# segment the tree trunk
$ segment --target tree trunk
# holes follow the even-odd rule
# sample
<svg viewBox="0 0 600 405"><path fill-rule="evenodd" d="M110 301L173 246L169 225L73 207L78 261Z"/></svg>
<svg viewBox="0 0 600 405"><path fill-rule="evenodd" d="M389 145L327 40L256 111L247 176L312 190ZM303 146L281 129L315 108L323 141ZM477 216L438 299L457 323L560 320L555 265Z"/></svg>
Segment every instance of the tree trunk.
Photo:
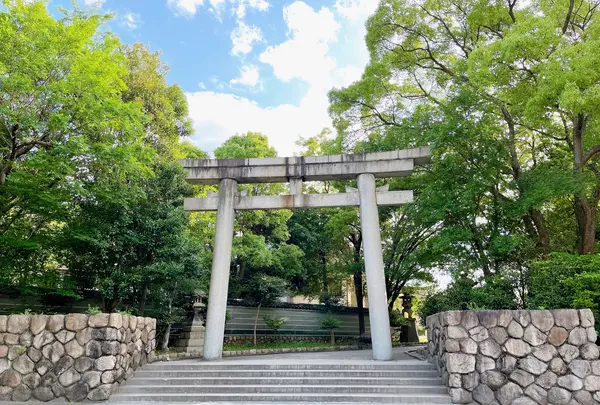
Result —
<svg viewBox="0 0 600 405"><path fill-rule="evenodd" d="M600 187L597 185L594 194L589 200L583 191L577 192L574 198L574 205L577 228L577 249L580 254L590 254L594 253L595 243L596 223L598 199L600 196ZM573 120L572 140L574 174L578 178L582 177L584 165L586 164L584 156L584 134L588 117L582 114L578 114Z"/></svg>
<svg viewBox="0 0 600 405"><path fill-rule="evenodd" d="M322 271L322 275L323 291L326 295L328 292L328 278L326 262L326 258L325 254L321 253Z"/></svg>
<svg viewBox="0 0 600 405"><path fill-rule="evenodd" d="M335 340L334 329L332 328L331 327L330 332L331 345L335 345Z"/></svg>
<svg viewBox="0 0 600 405"><path fill-rule="evenodd" d="M148 289L145 285L143 288L142 295L140 299L139 306L139 316L144 316L146 301L147 301Z"/></svg>
<svg viewBox="0 0 600 405"><path fill-rule="evenodd" d="M163 351L167 351L170 337L171 325L167 325L166 329L163 335L163 339L161 348Z"/></svg>
<svg viewBox="0 0 600 405"><path fill-rule="evenodd" d="M577 249L579 253L583 255L588 254L593 254L595 250L596 220L597 218L597 205L592 205L585 196L577 195L575 198L575 213L577 224Z"/></svg>
<svg viewBox="0 0 600 405"><path fill-rule="evenodd" d="M257 344L257 326L260 308L261 308L261 304L259 304L257 308L257 310L254 324L253 339L254 346L258 345Z"/></svg>
<svg viewBox="0 0 600 405"><path fill-rule="evenodd" d="M364 313L363 298L364 300L363 293L363 282L362 271L360 270L355 272L353 276L356 296L357 300L358 313L359 325L359 333L362 337L365 333L365 324Z"/></svg>

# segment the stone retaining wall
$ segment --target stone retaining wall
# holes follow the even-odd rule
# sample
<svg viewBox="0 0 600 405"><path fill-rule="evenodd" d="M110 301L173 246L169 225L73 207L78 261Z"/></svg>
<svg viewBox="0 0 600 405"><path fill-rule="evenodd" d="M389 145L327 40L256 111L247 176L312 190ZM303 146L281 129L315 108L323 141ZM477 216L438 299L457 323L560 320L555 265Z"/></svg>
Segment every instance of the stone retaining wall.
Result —
<svg viewBox="0 0 600 405"><path fill-rule="evenodd" d="M589 405L600 403L600 371L599 350L596 344L597 334L594 328L594 316L590 310L481 311L450 311L427 317L428 351L429 360L437 365L454 403L464 404L473 402L484 405L498 404L503 405Z"/></svg>
<svg viewBox="0 0 600 405"><path fill-rule="evenodd" d="M0 316L0 400L26 401L30 399L48 401L58 398L65 398L71 402L89 400L106 400L121 382L131 377L135 369L147 362L155 347L156 319L115 314L70 314L66 315L20 315Z"/></svg>

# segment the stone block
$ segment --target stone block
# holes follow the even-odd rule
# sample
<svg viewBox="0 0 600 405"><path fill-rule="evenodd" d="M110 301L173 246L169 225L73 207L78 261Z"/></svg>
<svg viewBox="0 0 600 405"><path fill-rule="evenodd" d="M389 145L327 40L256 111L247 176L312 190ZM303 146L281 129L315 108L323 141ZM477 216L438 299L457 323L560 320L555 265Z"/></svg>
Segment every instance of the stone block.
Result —
<svg viewBox="0 0 600 405"><path fill-rule="evenodd" d="M86 327L88 322L88 315L82 314L70 314L65 316L65 326L68 331L74 332L78 332Z"/></svg>
<svg viewBox="0 0 600 405"><path fill-rule="evenodd" d="M505 350L513 356L518 357L524 357L530 354L532 350L530 345L524 341L519 339L509 339L505 344Z"/></svg>
<svg viewBox="0 0 600 405"><path fill-rule="evenodd" d="M32 394L32 390L26 386L24 385L20 385L13 390L12 395L12 401L20 402L24 402L29 400L31 398Z"/></svg>
<svg viewBox="0 0 600 405"><path fill-rule="evenodd" d="M542 332L548 332L554 325L554 318L551 312L546 310L535 310L530 312L531 319L531 323L538 329Z"/></svg>
<svg viewBox="0 0 600 405"><path fill-rule="evenodd" d="M593 313L590 309L580 309L579 312L580 321L580 325L585 328L592 327L593 327L595 323L595 319Z"/></svg>
<svg viewBox="0 0 600 405"><path fill-rule="evenodd" d="M65 326L65 316L63 315L53 315L49 316L48 321L46 327L47 330L52 333L56 333L63 329Z"/></svg>
<svg viewBox="0 0 600 405"><path fill-rule="evenodd" d="M547 390L543 388L536 384L532 384L525 389L525 394L539 404L547 404Z"/></svg>
<svg viewBox="0 0 600 405"><path fill-rule="evenodd" d="M8 317L7 330L8 333L17 334L19 335L25 333L29 328L31 316L27 315L11 315Z"/></svg>
<svg viewBox="0 0 600 405"><path fill-rule="evenodd" d="M0 333L4 333L7 332L7 328L8 316L4 315L0 315Z"/></svg>
<svg viewBox="0 0 600 405"><path fill-rule="evenodd" d="M507 375L509 375L515 370L517 362L517 359L511 356L507 355L505 355L496 361L496 368L501 372Z"/></svg>
<svg viewBox="0 0 600 405"><path fill-rule="evenodd" d="M554 387L549 390L547 400L548 398L549 403L556 405L569 405L572 397L571 393L565 389L557 387Z"/></svg>
<svg viewBox="0 0 600 405"><path fill-rule="evenodd" d="M548 342L553 345L557 347L561 346L567 339L569 335L568 331L565 328L561 327L553 327L550 331L548 337Z"/></svg>
<svg viewBox="0 0 600 405"><path fill-rule="evenodd" d="M507 332L509 336L513 338L520 339L523 337L524 331L523 327L517 322L513 320L508 326L507 328Z"/></svg>
<svg viewBox="0 0 600 405"><path fill-rule="evenodd" d="M32 393L34 398L38 400L43 402L47 402L53 400L54 398L54 394L50 388L48 387L38 387L34 389Z"/></svg>
<svg viewBox="0 0 600 405"><path fill-rule="evenodd" d="M560 355L567 364L570 363L579 356L579 349L576 347L569 344L565 344L560 347L559 347L558 351Z"/></svg>
<svg viewBox="0 0 600 405"><path fill-rule="evenodd" d="M593 399L592 394L587 391L585 391L581 390L581 391L574 392L573 395L574 399L581 405L592 405L593 403Z"/></svg>
<svg viewBox="0 0 600 405"><path fill-rule="evenodd" d="M35 364L25 353L12 362L12 368L20 373L20 374L25 375L33 372Z"/></svg>
<svg viewBox="0 0 600 405"><path fill-rule="evenodd" d="M48 344L54 342L55 338L54 334L47 330L45 330L40 333L34 336L32 343L34 348L39 349Z"/></svg>
<svg viewBox="0 0 600 405"><path fill-rule="evenodd" d="M518 360L517 367L530 373L537 376L543 374L548 368L548 363L543 362L532 356L528 356L528 357Z"/></svg>
<svg viewBox="0 0 600 405"><path fill-rule="evenodd" d="M468 338L469 336L468 332L462 327L460 326L449 326L447 329L447 334L449 339L459 339Z"/></svg>
<svg viewBox="0 0 600 405"><path fill-rule="evenodd" d="M530 321L531 320L529 311L523 310L518 310L520 311L515 311L514 315L514 319L523 327L527 327L529 325Z"/></svg>
<svg viewBox="0 0 600 405"><path fill-rule="evenodd" d="M499 344L495 340L491 339L487 339L479 344L479 349L481 353L485 356L495 359L499 358L502 353L502 350Z"/></svg>
<svg viewBox="0 0 600 405"><path fill-rule="evenodd" d="M71 367L65 371L59 376L59 380L60 384L64 387L68 387L75 383L81 379L81 374L76 371L73 367Z"/></svg>
<svg viewBox="0 0 600 405"><path fill-rule="evenodd" d="M597 360L600 356L600 352L597 345L594 343L587 343L580 348L580 357L586 360Z"/></svg>
<svg viewBox="0 0 600 405"><path fill-rule="evenodd" d="M30 330L33 335L36 335L40 333L45 329L48 322L48 318L50 318L46 315L35 315L31 316L30 326Z"/></svg>
<svg viewBox="0 0 600 405"><path fill-rule="evenodd" d="M462 316L462 312L460 311L447 311L440 314L441 316L441 320L442 326L455 326L460 325Z"/></svg>
<svg viewBox="0 0 600 405"><path fill-rule="evenodd" d="M84 381L90 388L94 388L99 386L101 384L101 380L102 372L100 371L88 371L83 374L82 381Z"/></svg>
<svg viewBox="0 0 600 405"><path fill-rule="evenodd" d="M472 401L472 397L471 393L464 389L460 388L452 388L448 390L453 404L470 404Z"/></svg>
<svg viewBox="0 0 600 405"><path fill-rule="evenodd" d="M475 371L471 373L462 375L462 387L469 391L471 391L476 387L479 385L479 373Z"/></svg>
<svg viewBox="0 0 600 405"><path fill-rule="evenodd" d="M533 349L533 355L542 361L546 362L550 362L554 358L558 356L558 352L556 348L552 345L548 344L544 344Z"/></svg>
<svg viewBox="0 0 600 405"><path fill-rule="evenodd" d="M489 370L484 372L480 376L480 382L495 391L505 384L508 380L506 375L498 371L494 370Z"/></svg>
<svg viewBox="0 0 600 405"><path fill-rule="evenodd" d="M496 398L500 403L502 405L512 405L513 401L520 397L524 394L522 388L516 384L512 382L508 382L496 391Z"/></svg>
<svg viewBox="0 0 600 405"><path fill-rule="evenodd" d="M478 349L478 347L477 343L470 338L464 338L466 339L461 339L459 342L459 351L466 354L476 354Z"/></svg>
<svg viewBox="0 0 600 405"><path fill-rule="evenodd" d="M534 382L535 381L535 377L531 374L523 370L517 369L512 373L510 375L510 380L516 383L520 386L524 388L528 386Z"/></svg>
<svg viewBox="0 0 600 405"><path fill-rule="evenodd" d="M71 331L65 330L63 330L55 334L56 339L60 342L64 344L70 341L75 338L75 333Z"/></svg>
<svg viewBox="0 0 600 405"><path fill-rule="evenodd" d="M524 340L532 346L539 346L547 342L547 336L532 324L525 329L524 334L523 340Z"/></svg>
<svg viewBox="0 0 600 405"><path fill-rule="evenodd" d="M570 391L577 391L583 389L583 383L582 379L574 375L566 375L558 378L557 384L561 387L566 389Z"/></svg>
<svg viewBox="0 0 600 405"><path fill-rule="evenodd" d="M508 338L508 334L506 328L502 327L495 327L489 330L489 334L494 341L500 345L502 345L506 342Z"/></svg>
<svg viewBox="0 0 600 405"><path fill-rule="evenodd" d="M70 386L66 389L64 394L67 399L72 402L78 402L82 401L87 397L89 390L88 386L83 382L80 381Z"/></svg>
<svg viewBox="0 0 600 405"><path fill-rule="evenodd" d="M95 362L95 369L101 371L109 370L113 370L115 368L116 364L116 357L114 356L105 356L98 358Z"/></svg>
<svg viewBox="0 0 600 405"><path fill-rule="evenodd" d="M567 366L565 362L560 358L555 358L551 360L550 365L550 370L558 375L562 375L566 374L567 370Z"/></svg>
<svg viewBox="0 0 600 405"><path fill-rule="evenodd" d="M108 326L118 329L120 329L123 325L123 316L120 314L116 313L112 313L109 315L109 319Z"/></svg>
<svg viewBox="0 0 600 405"><path fill-rule="evenodd" d="M558 379L557 375L550 371L548 371L536 378L536 384L546 389L550 389L552 387L556 385Z"/></svg>
<svg viewBox="0 0 600 405"><path fill-rule="evenodd" d="M461 319L461 324L465 329L470 331L472 329L479 325L479 320L476 312L474 311L463 311Z"/></svg>
<svg viewBox="0 0 600 405"><path fill-rule="evenodd" d="M106 313L101 313L103 314L97 314L89 316L87 324L87 326L94 328L100 328L107 327L109 324L110 314Z"/></svg>
<svg viewBox="0 0 600 405"><path fill-rule="evenodd" d="M584 382L584 386L586 390L591 391L600 391L600 376L590 375L585 378Z"/></svg>
<svg viewBox="0 0 600 405"><path fill-rule="evenodd" d="M87 398L92 401L103 401L109 399L110 396L112 391L111 387L113 387L109 384L105 384L96 388L89 392Z"/></svg>
<svg viewBox="0 0 600 405"><path fill-rule="evenodd" d="M478 354L476 357L476 370L481 373L482 373L489 370L493 370L495 367L495 362L492 358Z"/></svg>
<svg viewBox="0 0 600 405"><path fill-rule="evenodd" d="M42 349L42 355L52 363L56 363L65 353L63 345L60 342L56 341L54 343L46 345Z"/></svg>
<svg viewBox="0 0 600 405"><path fill-rule="evenodd" d="M581 346L587 343L588 343L588 339L587 332L585 328L577 327L570 331L568 339L568 343L574 346Z"/></svg>
<svg viewBox="0 0 600 405"><path fill-rule="evenodd" d="M489 387L487 385L481 384L473 390L472 394L473 400L482 405L490 405L495 401L494 391Z"/></svg>
<svg viewBox="0 0 600 405"><path fill-rule="evenodd" d="M477 326L469 331L469 334L474 341L477 342L481 342L489 338L489 333L488 329L487 329L482 326Z"/></svg>
<svg viewBox="0 0 600 405"><path fill-rule="evenodd" d="M555 324L568 330L570 330L580 325L579 318L579 314L577 310L569 309L559 309L551 311L554 317Z"/></svg>
<svg viewBox="0 0 600 405"><path fill-rule="evenodd" d="M85 350L83 346L82 346L77 342L78 341L74 339L65 344L65 349L66 353L74 359L77 359L85 354Z"/></svg>

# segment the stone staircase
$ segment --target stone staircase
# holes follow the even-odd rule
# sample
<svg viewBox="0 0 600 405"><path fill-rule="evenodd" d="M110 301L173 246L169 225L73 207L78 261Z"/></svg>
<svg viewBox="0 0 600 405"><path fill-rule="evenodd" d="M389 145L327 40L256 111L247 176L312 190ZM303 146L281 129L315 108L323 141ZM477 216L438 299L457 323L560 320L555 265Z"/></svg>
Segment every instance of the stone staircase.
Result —
<svg viewBox="0 0 600 405"><path fill-rule="evenodd" d="M258 403L325 403L329 404L340 403L434 404L451 404L450 398L434 367L424 362L415 361L399 362L363 362L356 364L290 363L286 364L218 362L186 361L164 362L147 365L141 369L111 397L111 403L133 402Z"/></svg>

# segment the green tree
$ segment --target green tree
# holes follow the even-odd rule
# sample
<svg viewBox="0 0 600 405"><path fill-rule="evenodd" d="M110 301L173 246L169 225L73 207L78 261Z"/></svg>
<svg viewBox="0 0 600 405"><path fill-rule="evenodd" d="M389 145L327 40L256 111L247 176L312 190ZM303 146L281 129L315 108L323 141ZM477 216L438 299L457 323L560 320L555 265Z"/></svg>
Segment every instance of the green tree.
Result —
<svg viewBox="0 0 600 405"><path fill-rule="evenodd" d="M477 226L462 227L478 245L473 251L485 255L499 247L505 249L517 241L500 237L507 228L527 238L535 248L535 254L546 254L553 248L552 229L547 211L565 199L572 199L576 248L579 253L593 253L595 244L596 208L599 200L596 158L598 152L597 103L593 102L598 84L595 57L585 50L598 45L594 2L584 2L575 8L572 2L535 2L521 8L517 2L489 2L484 5L467 0L458 2L433 0L419 3L408 0L384 0L367 24L367 44L372 58L361 80L346 88L330 92L331 113L347 148L362 138L395 137L403 147L431 143L436 157L449 163L450 173L439 173L449 177L463 165L463 173L476 172L461 188L471 192L485 186L485 192L478 192L485 218L497 227L482 238L477 236ZM480 266L489 273L495 272L496 261L480 260ZM483 137L463 136L471 127ZM417 122L425 123L425 131L415 132Z"/></svg>
<svg viewBox="0 0 600 405"><path fill-rule="evenodd" d="M123 101L139 103L147 119L144 124L145 134L144 141L150 145L161 155L170 158L176 156L176 147L186 147L187 145L179 143L181 138L191 135L193 131L191 120L188 116L188 106L183 92L177 84L168 85L166 79L169 68L160 58L160 52L151 52L142 44L137 43L132 45L121 45L120 50L125 57L125 62L127 69L127 74L124 78L126 89L122 95ZM188 153L191 148L187 148Z"/></svg>
<svg viewBox="0 0 600 405"><path fill-rule="evenodd" d="M87 13L76 9L56 19L49 13L43 1L26 2L5 0L0 15L0 268L6 282L14 285L43 284L57 273L60 263L53 259L53 245L62 224L69 216L72 205L65 202L83 198L85 184L93 179L102 180L108 177L138 176L150 157L141 144L143 114L138 104L123 101L122 94L126 87L123 78L128 70L123 57L119 52L119 42L112 34L100 31L108 16Z"/></svg>

